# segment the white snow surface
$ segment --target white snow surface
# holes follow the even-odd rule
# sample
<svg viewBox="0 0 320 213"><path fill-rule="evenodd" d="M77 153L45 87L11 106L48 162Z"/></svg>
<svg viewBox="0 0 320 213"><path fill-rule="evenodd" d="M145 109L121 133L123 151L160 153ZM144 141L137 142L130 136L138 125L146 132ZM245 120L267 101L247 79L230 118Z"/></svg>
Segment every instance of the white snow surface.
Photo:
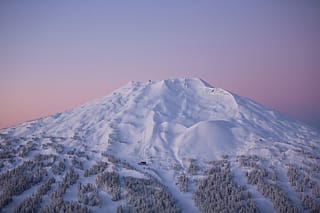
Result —
<svg viewBox="0 0 320 213"><path fill-rule="evenodd" d="M82 143L102 151L109 151L130 161L136 161L145 160L152 157L160 160L182 163L184 158L200 158L204 160L210 160L219 159L223 154L232 155L245 153L255 148L255 142L260 139L272 142L284 142L310 144L317 143L320 135L314 129L243 97L238 96L220 88L215 88L200 79L175 79L147 82L131 82L107 96L70 110L47 117L24 123L15 127L1 130L1 132L23 137L47 135L67 138L78 137L77 143ZM108 140L113 140L120 143L108 144Z"/></svg>
<svg viewBox="0 0 320 213"><path fill-rule="evenodd" d="M199 78L186 79L182 78L157 81L139 82L131 82L108 95L70 110L32 121L26 122L11 128L1 129L0 133L15 137L36 138L44 138L48 136L65 138L63 144L69 148L85 146L94 161L98 161L101 157L101 153L108 153L120 159L136 165L140 175L149 174L154 176L167 186L180 203L184 212L193 212L198 211L194 205L190 193L183 194L179 192L175 183L178 174L186 171L189 165L190 159L195 159L204 170L208 167L207 163L214 160L218 160L227 154L231 161L235 162L236 156L253 154L270 159L271 164L280 163L284 168L284 164L301 160L303 157L296 156L295 150L300 149L319 155L319 132L304 124L246 98L242 97L220 88L215 88ZM129 171L122 171L128 175L139 175ZM142 161L147 162L147 166L137 166ZM262 207L262 210L269 211L266 207ZM176 172L173 167L181 169ZM287 154L283 161L283 153ZM266 204L261 206L272 206Z"/></svg>

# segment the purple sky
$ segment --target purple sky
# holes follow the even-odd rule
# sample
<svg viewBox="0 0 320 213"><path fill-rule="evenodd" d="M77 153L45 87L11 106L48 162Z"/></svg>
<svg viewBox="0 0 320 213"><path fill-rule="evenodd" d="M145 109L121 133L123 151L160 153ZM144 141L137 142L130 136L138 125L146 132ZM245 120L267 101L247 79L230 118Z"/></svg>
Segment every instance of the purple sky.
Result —
<svg viewBox="0 0 320 213"><path fill-rule="evenodd" d="M245 96L311 124L320 126L320 0L261 1L257 0L232 1L170 0L152 1L148 0L128 1L117 0L111 1L87 1L58 0L54 1L32 0L24 1L0 0L0 128L67 109L92 99L105 95L132 80L143 81L150 79L164 79L174 77L200 77L214 86L225 88L240 95Z"/></svg>

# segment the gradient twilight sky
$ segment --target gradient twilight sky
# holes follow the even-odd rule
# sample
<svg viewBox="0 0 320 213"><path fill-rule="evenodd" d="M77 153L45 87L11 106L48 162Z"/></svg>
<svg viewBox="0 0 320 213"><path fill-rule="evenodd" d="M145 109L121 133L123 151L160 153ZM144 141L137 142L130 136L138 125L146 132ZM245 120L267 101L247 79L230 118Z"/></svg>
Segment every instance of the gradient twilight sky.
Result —
<svg viewBox="0 0 320 213"><path fill-rule="evenodd" d="M240 95L245 96L311 124L320 126L320 0L206 0L139 0L135 1L115 0L19 0L0 0L0 128L9 126L28 120L55 113L105 95L131 81L146 81L150 79L163 79L175 77L200 77L214 86L225 88Z"/></svg>

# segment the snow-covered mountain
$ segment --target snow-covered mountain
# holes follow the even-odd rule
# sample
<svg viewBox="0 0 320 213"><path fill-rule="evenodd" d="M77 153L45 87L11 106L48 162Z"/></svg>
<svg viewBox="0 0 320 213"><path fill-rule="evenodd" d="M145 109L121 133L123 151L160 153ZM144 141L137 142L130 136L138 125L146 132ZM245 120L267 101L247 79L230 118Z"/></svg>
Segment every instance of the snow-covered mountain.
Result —
<svg viewBox="0 0 320 213"><path fill-rule="evenodd" d="M0 130L0 208L4 212L27 212L33 210L43 212L80 211L107 212L222 212L320 212L320 133L306 125L248 99L212 86L200 79L193 78L143 82L131 82L107 96L67 111L33 121L23 123L14 127Z"/></svg>

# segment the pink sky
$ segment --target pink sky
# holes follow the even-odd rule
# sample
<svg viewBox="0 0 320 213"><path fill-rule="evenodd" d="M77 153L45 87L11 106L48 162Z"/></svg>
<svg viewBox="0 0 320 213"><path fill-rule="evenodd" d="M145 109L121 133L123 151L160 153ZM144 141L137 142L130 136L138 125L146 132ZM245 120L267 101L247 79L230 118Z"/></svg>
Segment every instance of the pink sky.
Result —
<svg viewBox="0 0 320 213"><path fill-rule="evenodd" d="M311 124L320 126L320 1L249 1L164 1L152 2L144 0L136 2L114 1L26 1L2 0L0 7L0 128L11 126L17 123L62 111L88 101L105 95L131 81L146 81L150 79L163 79L175 77L200 77L214 86L222 87L240 95L245 96Z"/></svg>

